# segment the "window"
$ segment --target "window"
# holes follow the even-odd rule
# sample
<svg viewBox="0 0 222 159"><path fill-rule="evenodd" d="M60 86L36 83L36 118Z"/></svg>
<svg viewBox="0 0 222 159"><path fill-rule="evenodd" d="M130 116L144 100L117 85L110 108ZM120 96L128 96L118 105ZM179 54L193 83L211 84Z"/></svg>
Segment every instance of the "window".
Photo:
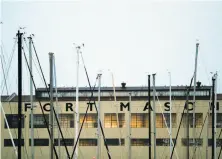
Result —
<svg viewBox="0 0 222 159"><path fill-rule="evenodd" d="M149 139L131 139L131 146L148 146L149 144Z"/></svg>
<svg viewBox="0 0 222 159"><path fill-rule="evenodd" d="M119 143L119 139L115 138L111 139L106 139L106 142L108 146L119 146L120 144ZM124 141L126 140L122 139L121 140L121 146L125 145L125 142Z"/></svg>
<svg viewBox="0 0 222 159"><path fill-rule="evenodd" d="M49 146L49 139L34 139L34 146ZM29 139L29 146L31 146L31 139Z"/></svg>
<svg viewBox="0 0 222 159"><path fill-rule="evenodd" d="M222 128L222 113L217 113L217 116L216 119L217 117L216 121L217 119L216 126L218 128ZM208 118L209 122L209 127L212 127L212 117L211 112Z"/></svg>
<svg viewBox="0 0 222 159"><path fill-rule="evenodd" d="M189 146L193 146L195 144L197 146L202 146L203 144L203 139L198 139L200 138L196 139L195 138L195 143L193 143L193 139L189 139ZM188 144L187 139L182 139L182 144L183 146L187 146Z"/></svg>
<svg viewBox="0 0 222 159"><path fill-rule="evenodd" d="M79 146L97 146L97 139L79 139Z"/></svg>
<svg viewBox="0 0 222 159"><path fill-rule="evenodd" d="M97 114L93 113L89 114L88 113L84 122L84 127L87 128L97 128ZM84 114L80 114L80 123L82 124L84 118Z"/></svg>
<svg viewBox="0 0 222 159"><path fill-rule="evenodd" d="M72 114L60 114L59 117L59 122L61 127L64 128L74 128L74 115Z"/></svg>
<svg viewBox="0 0 222 159"><path fill-rule="evenodd" d="M201 128L203 123L203 114L201 113L195 113L195 127L197 128ZM185 113L182 120L182 124L185 129L187 126L187 114ZM193 113L189 113L189 126L192 127L193 127Z"/></svg>
<svg viewBox="0 0 222 159"><path fill-rule="evenodd" d="M11 140L12 139L4 139L4 146L7 147L12 147L13 146ZM18 139L13 139L16 147L17 145L18 147ZM24 146L24 139L21 139L21 145Z"/></svg>
<svg viewBox="0 0 222 159"><path fill-rule="evenodd" d="M65 143L65 145L62 139L60 139L60 146L65 146L66 143L66 146L74 146L74 139L64 139ZM55 146L58 146L58 142L59 140L58 139L54 139L54 142Z"/></svg>
<svg viewBox="0 0 222 159"><path fill-rule="evenodd" d="M6 118L8 122L10 128L18 128L18 114L6 114ZM24 114L22 114L22 128L24 128ZM6 121L5 123L5 128L7 128Z"/></svg>
<svg viewBox="0 0 222 159"><path fill-rule="evenodd" d="M159 146L169 146L170 144L170 139L168 138L158 138L160 139L156 139L156 145ZM172 139L174 144L176 143L176 140L174 139Z"/></svg>
<svg viewBox="0 0 222 159"><path fill-rule="evenodd" d="M132 113L131 116L131 127L134 128L147 128L148 126L148 114L146 113Z"/></svg>
<svg viewBox="0 0 222 159"><path fill-rule="evenodd" d="M106 113L104 118L105 128L117 128L117 122L118 124L117 119L116 113ZM119 126L120 128L125 127L125 114L123 113L118 113Z"/></svg>
<svg viewBox="0 0 222 159"><path fill-rule="evenodd" d="M216 139L216 147L222 147L222 139ZM212 139L208 139L208 146L212 146Z"/></svg>
<svg viewBox="0 0 222 159"><path fill-rule="evenodd" d="M34 128L46 128L47 126L45 122L43 114L33 114L34 121L33 122ZM45 114L45 117L48 124L49 124L49 114ZM30 116L29 126L31 127L31 118Z"/></svg>
<svg viewBox="0 0 222 159"><path fill-rule="evenodd" d="M159 128L166 128L166 126L167 123L167 127L170 127L170 113L166 113L162 114L163 113L157 113L156 116L156 127ZM172 128L175 128L176 126L176 113L172 113L171 115L172 123ZM166 120L166 124L165 123L165 119Z"/></svg>

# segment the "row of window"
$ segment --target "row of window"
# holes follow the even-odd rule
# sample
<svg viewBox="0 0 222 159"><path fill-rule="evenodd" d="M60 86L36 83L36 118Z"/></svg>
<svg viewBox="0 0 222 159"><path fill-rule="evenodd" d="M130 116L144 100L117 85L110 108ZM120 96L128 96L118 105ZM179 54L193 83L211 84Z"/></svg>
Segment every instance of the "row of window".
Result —
<svg viewBox="0 0 222 159"><path fill-rule="evenodd" d="M125 127L126 127L125 117L125 113L118 113L118 121L116 113L105 113L104 116L104 127L107 128L117 128L118 123L120 128ZM148 114L146 113L132 113L131 116L131 127L134 128L148 128ZM170 114L168 113L156 113L156 127L159 128L165 128L170 126ZM74 121L73 114L60 114L59 117L60 124L61 128L74 128ZM84 127L87 128L96 128L97 126L97 115L96 113L92 113L87 115L84 123ZM42 114L34 114L34 128L46 128L44 117ZM7 114L6 117L8 121L10 129L11 128L17 128L18 126L18 115L16 114ZM201 113L196 113L195 118L195 127L199 128L202 127L203 123L203 114ZM217 128L222 128L222 113L217 113ZM177 126L177 117L176 119L177 114L176 113L172 113L172 128L176 128ZM186 128L187 126L187 116L185 113L184 116L182 120L182 127ZM189 125L192 129L193 125L193 115L191 112L189 115ZM80 124L83 122L84 114L80 114ZM209 117L209 127L213 126L212 125L212 119L210 115ZM46 114L45 117L47 122L49 122L49 114ZM24 114L22 117L22 126L24 129ZM5 123L5 127L6 129L6 125Z"/></svg>
<svg viewBox="0 0 222 159"><path fill-rule="evenodd" d="M141 138L139 139L131 139L131 146L148 146L149 144L149 139ZM97 139L79 139L79 145L82 146L97 146ZM49 139L34 139L34 146L49 146ZM169 146L170 144L170 139L168 138L159 138L161 139L156 139L156 145L159 146ZM119 146L119 139L115 138L116 139L106 139L106 142L108 146ZM194 144L197 146L202 146L203 144L203 139L195 139L195 144L192 139L189 139L189 146L193 146ZM65 142L67 146L74 146L74 139L65 139ZM7 147L11 147L12 145L11 139L4 139L4 146ZM187 146L188 144L187 139L181 139L182 144L183 146ZM217 139L217 147L221 147L222 145L222 139ZM212 139L208 139L208 146L211 146L212 144ZM54 145L57 146L58 146L58 139L55 139L54 141ZM121 145L124 146L125 144L125 140L123 139L121 139ZM18 144L18 140L16 139L14 139L15 145L16 147ZM60 145L63 146L65 145L61 138L60 141ZM22 146L24 146L24 139L22 139ZM31 141L29 138L29 146L31 146ZM176 142L176 141L174 138L173 141L174 145Z"/></svg>

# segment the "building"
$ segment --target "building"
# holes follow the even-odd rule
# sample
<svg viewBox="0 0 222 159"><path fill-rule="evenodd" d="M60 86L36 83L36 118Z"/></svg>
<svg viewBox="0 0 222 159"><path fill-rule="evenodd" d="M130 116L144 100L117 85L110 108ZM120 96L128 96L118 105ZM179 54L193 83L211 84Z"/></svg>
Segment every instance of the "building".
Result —
<svg viewBox="0 0 222 159"><path fill-rule="evenodd" d="M112 87L101 87L101 121L110 153L113 159L119 158L128 159L129 135L128 122L131 115L131 145L132 159L144 158L148 158L148 145L149 141L148 136L148 92L147 87L125 87L123 84L122 87L116 87L115 91L117 102L114 101L114 92ZM80 125L82 121L88 105L89 111L80 136L79 145L79 158L85 158L89 159L96 158L97 140L97 114L94 102L98 105L98 88L94 89L92 99L90 89L81 87L79 91L79 99ZM196 151L196 159L201 159L206 157L206 151L210 159L211 157L211 144L212 146L211 136L212 122L211 117L207 118L208 111L210 108L210 86L198 86L196 93L196 114L195 127L196 133L195 137ZM49 137L40 107L40 102L48 122L50 107L48 94L46 88L38 88L35 93L34 100L35 101L34 116L35 158L48 159L50 154ZM166 125L169 126L169 112L170 108L169 99L169 87L156 87L156 92L157 96L156 101L156 150L158 159L166 158L170 158L169 135ZM60 124L70 155L74 147L75 125L74 119L75 101L75 88L58 88L58 110L56 106L55 109L60 111L59 116ZM186 93L187 87L183 86L174 86L172 89L172 131L173 141L175 142L176 135L184 108L186 97ZM29 96L23 96L22 113L24 118L22 133L23 137L22 158L30 158L31 154L30 139L30 101ZM8 102L9 97L2 95L2 102L11 131L16 143L18 122L17 111L17 95ZM187 122L183 117L174 153L172 158L186 158L187 154L187 129L188 131ZM5 159L10 159L15 158L15 154L12 145L9 134L2 115L1 126L2 150L1 157ZM217 157L222 145L222 136L218 137L222 128L222 109L221 111L222 94L217 94L217 103ZM190 157L193 157L193 140L192 105L193 93L191 88L189 99L189 145ZM101 158L108 158L106 149L104 145L104 141L102 138L101 143ZM58 129L55 122L54 131L55 145L58 152ZM67 158L64 144L61 140L61 158ZM129 93L131 93L131 113L129 115ZM154 142L152 133L152 153L154 152L153 145ZM152 120L152 131L153 133L153 118ZM119 139L121 139L121 147L119 144ZM151 108L153 105L151 96ZM119 122L117 122L117 113ZM119 128L116 124L119 123ZM151 114L153 117L153 110Z"/></svg>

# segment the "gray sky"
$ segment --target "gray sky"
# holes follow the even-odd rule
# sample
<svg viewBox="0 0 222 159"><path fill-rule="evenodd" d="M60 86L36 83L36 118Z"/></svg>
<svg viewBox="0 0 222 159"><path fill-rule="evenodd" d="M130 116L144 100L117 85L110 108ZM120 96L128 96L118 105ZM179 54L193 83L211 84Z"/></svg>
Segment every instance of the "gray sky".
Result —
<svg viewBox="0 0 222 159"><path fill-rule="evenodd" d="M26 27L25 31L27 36L32 33L35 34L34 41L47 81L49 76L49 52L54 52L56 60L57 78L58 86L75 86L76 80L76 51L72 43L84 43L86 47L82 50L85 62L92 84L94 83L97 73L101 70L103 74L102 81L102 86L112 86L112 82L110 70L114 73L115 85L119 86L122 81L126 82L128 86L143 86L147 85L147 73L157 73L156 80L156 85L169 85L169 80L167 70L170 70L172 75L172 85L189 85L190 80L194 71L195 50L197 39L200 43L198 61L198 67L197 80L201 81L205 86L211 84L211 76L210 72L218 71L218 90L222 92L221 82L222 64L222 2L166 2L128 1L78 1L48 1L22 2L2 1L1 6L1 15L2 26L1 42L7 63L7 58L11 53L14 42L14 38L19 27ZM10 92L16 92L17 72L17 49L13 61L13 65L9 73L8 81ZM80 86L88 86L82 63L80 64ZM24 64L24 93L28 93L28 87L29 87L27 70ZM35 69L35 77L38 88L44 86ZM1 81L2 79L2 69L1 71Z"/></svg>

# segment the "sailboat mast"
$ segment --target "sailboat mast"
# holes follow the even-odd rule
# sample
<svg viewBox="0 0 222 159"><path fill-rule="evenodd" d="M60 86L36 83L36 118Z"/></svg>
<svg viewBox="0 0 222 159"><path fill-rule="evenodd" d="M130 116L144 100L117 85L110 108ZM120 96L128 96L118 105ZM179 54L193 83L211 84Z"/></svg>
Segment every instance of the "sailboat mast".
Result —
<svg viewBox="0 0 222 159"><path fill-rule="evenodd" d="M49 57L50 69L50 127L51 133L50 148L50 159L53 159L54 157L53 151L54 139L54 134L53 130L54 126L53 117L53 61L54 55L53 53L49 53Z"/></svg>
<svg viewBox="0 0 222 159"><path fill-rule="evenodd" d="M198 51L199 43L196 43L196 49L195 64L194 79L194 87L193 102L193 154L195 151L196 144L195 139L195 132L196 134L195 130L196 132L195 127L195 115L196 101L195 96L196 98L196 83L197 69L197 65ZM193 157L195 159L195 154L194 153Z"/></svg>
<svg viewBox="0 0 222 159"><path fill-rule="evenodd" d="M214 145L215 138L214 134L215 130L214 131L215 127L215 123L214 125L215 121L215 108L214 110L215 104L214 106L215 102L215 79L213 76L212 81L212 101L211 105L212 113L212 157L210 158L214 159L216 158L215 153L215 149L214 151L215 147L215 143Z"/></svg>
<svg viewBox="0 0 222 159"><path fill-rule="evenodd" d="M170 155L171 157L172 149L172 108L171 93L171 74L169 71L169 85L170 83L169 88L169 94L170 108Z"/></svg>
<svg viewBox="0 0 222 159"><path fill-rule="evenodd" d="M78 45L77 50L77 55L76 68L77 66L76 72L77 76L76 74L76 105L74 114L75 120L75 140L77 141L79 130L79 51L80 47ZM79 146L79 142L77 142L75 154L75 159L78 159L78 152Z"/></svg>
<svg viewBox="0 0 222 159"><path fill-rule="evenodd" d="M190 154L189 149L190 142L189 135L189 103L188 105L189 101L189 89L187 88L186 104L187 113L186 114L187 124L186 122L187 126L187 159L189 159L189 155L190 157L189 152Z"/></svg>
<svg viewBox="0 0 222 159"><path fill-rule="evenodd" d="M98 134L97 139L97 159L100 159L101 153L101 137L100 122L100 103L101 105L100 101L101 91L100 92L101 86L101 75L103 74L99 74L98 77L98 105L97 107L98 111L97 124L98 122L97 126L98 124L97 129L97 136Z"/></svg>
<svg viewBox="0 0 222 159"><path fill-rule="evenodd" d="M154 125L153 123L154 131L154 159L156 159L156 112L155 101L156 95L155 80L155 75L157 74L153 74L153 121Z"/></svg>
<svg viewBox="0 0 222 159"><path fill-rule="evenodd" d="M131 100L131 93L129 93L129 103L128 116L129 120L128 118L128 159L131 159L131 107L132 109Z"/></svg>
<svg viewBox="0 0 222 159"><path fill-rule="evenodd" d="M150 75L148 75L148 98L149 110L148 108L149 112L149 146L148 144L149 148L149 159L151 159L151 147L152 149L151 144L151 108L150 93Z"/></svg>
<svg viewBox="0 0 222 159"><path fill-rule="evenodd" d="M19 30L18 31L18 35L17 33L18 39L18 159L21 159L22 158L21 151L22 142L21 144L22 127L22 119L23 121L22 116L22 32L21 34Z"/></svg>
<svg viewBox="0 0 222 159"><path fill-rule="evenodd" d="M29 38L28 36L29 42L29 60L30 76L30 96L31 112L31 116L30 114L31 118L31 158L34 159L34 127L33 120L34 122L33 117L33 111L34 107L33 106L33 89L32 76L31 78L32 74L32 39L31 34Z"/></svg>
<svg viewBox="0 0 222 159"><path fill-rule="evenodd" d="M216 135L217 121L217 72L215 75L215 89L214 90L215 94L214 109L214 117L215 115L214 119L215 117L214 124L214 142L213 140L214 146L214 155L215 159L216 159Z"/></svg>

